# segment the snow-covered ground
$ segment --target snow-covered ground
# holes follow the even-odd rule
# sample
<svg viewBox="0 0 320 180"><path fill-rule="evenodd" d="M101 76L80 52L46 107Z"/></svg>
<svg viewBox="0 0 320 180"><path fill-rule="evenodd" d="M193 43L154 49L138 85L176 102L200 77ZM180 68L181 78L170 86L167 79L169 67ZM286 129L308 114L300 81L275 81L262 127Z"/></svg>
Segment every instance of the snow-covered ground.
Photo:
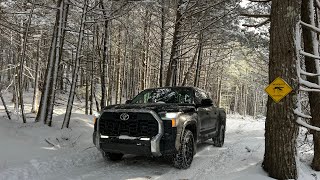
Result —
<svg viewBox="0 0 320 180"><path fill-rule="evenodd" d="M64 116L58 116L53 119L54 124L52 128L44 126L39 123L35 123L31 122L24 124L16 120L10 121L6 119L2 119L0 123L0 137L1 141L0 152L0 179L113 179L220 179L248 179L250 176L253 179L261 178L269 179L261 169L261 160L263 156L264 146L264 121L260 120L244 119L237 117L229 117L227 123L227 132L225 146L221 148L214 147L210 141L198 146L198 152L195 157L192 166L187 170L179 170L172 167L171 164L160 159L132 156L126 156L121 162L105 162L97 149L93 147L92 140L93 117L79 114L73 114L70 130L59 130Z"/></svg>
<svg viewBox="0 0 320 180"><path fill-rule="evenodd" d="M270 179L261 167L264 150L264 119L258 119L246 118L236 115L228 115L226 139L224 147L220 148L214 147L210 141L203 144L198 145L197 152L191 167L186 170L179 170L172 167L170 163L159 159L129 155L125 156L123 160L119 162L108 162L104 161L100 153L92 144L93 117L78 113L74 113L71 120L70 129L60 129L64 115L55 116L53 120L53 127L48 127L40 123L34 123L34 118L28 118L28 123L24 124L16 117L11 121L6 118L0 103L0 180L15 179L37 179L41 180L46 179L108 179L112 180L125 179L131 180L146 179L172 180L207 179L227 179L225 180L238 179L242 180ZM300 179L314 180L320 177L320 173L316 173L310 169L308 165L313 156L307 150L301 157L301 162L299 163Z"/></svg>

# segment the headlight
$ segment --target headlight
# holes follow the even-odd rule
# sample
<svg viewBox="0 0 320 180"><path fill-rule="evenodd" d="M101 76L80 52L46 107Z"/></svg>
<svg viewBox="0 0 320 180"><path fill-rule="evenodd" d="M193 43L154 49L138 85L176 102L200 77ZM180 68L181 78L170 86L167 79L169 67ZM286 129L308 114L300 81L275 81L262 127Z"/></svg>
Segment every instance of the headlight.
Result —
<svg viewBox="0 0 320 180"><path fill-rule="evenodd" d="M178 125L177 118L181 112L167 112L169 113L165 113L164 116L161 117L162 120L170 120L172 125L172 127L176 127Z"/></svg>

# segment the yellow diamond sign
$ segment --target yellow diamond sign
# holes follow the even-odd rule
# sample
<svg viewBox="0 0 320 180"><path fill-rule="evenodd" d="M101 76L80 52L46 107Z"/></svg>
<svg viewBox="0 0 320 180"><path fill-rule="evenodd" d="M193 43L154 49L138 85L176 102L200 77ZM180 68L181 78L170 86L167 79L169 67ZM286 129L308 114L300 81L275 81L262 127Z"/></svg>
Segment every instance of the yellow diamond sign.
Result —
<svg viewBox="0 0 320 180"><path fill-rule="evenodd" d="M288 94L292 91L292 89L282 78L278 77L273 82L269 84L269 86L265 88L265 90L272 99L277 103L282 99Z"/></svg>

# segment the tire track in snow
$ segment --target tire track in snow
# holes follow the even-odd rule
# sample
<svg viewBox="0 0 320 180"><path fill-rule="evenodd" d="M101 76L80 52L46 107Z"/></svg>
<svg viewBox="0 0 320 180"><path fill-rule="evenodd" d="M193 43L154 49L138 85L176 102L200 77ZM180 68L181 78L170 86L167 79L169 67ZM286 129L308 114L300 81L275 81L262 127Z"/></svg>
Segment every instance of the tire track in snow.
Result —
<svg viewBox="0 0 320 180"><path fill-rule="evenodd" d="M206 142L205 145L200 145L199 151L198 151L190 168L186 170L178 170L173 168L167 173L160 177L155 179L163 180L172 179L209 179L205 177L209 174L214 176L225 175L240 170L247 167L253 163L258 163L263 156L262 152L264 148L263 142L264 133L263 129L255 127L259 122L254 121L253 123L247 122L237 125L236 128L228 129L226 135L226 139L224 147L220 148L214 147L210 141ZM253 151L248 153L246 147L252 147ZM210 176L210 179L216 179Z"/></svg>
<svg viewBox="0 0 320 180"><path fill-rule="evenodd" d="M237 137L235 141L230 142L230 136L232 135L236 136L238 134L233 133L231 134L227 134L227 138L224 147L220 148L214 147L212 142L209 141L204 143L200 145L200 151L198 151L190 168L186 170L178 170L174 168L170 169L172 170L159 178L156 178L160 180L172 179L172 177L176 177L173 179L198 179L198 177L202 174L207 173L205 172L209 169L214 169L217 171L222 168L221 163L225 163L226 158L229 156L233 156L233 147L240 143L241 138L244 138L241 136L242 137Z"/></svg>
<svg viewBox="0 0 320 180"><path fill-rule="evenodd" d="M114 180L121 179L162 179L166 180L170 179L207 179L206 176L213 177L209 179L216 179L214 177L230 173L233 169L233 172L241 162L245 166L251 163L253 153L247 153L245 147L247 146L256 147L258 142L255 137L262 138L264 132L262 129L258 130L249 122L241 122L232 128L228 128L226 136L225 146L221 148L217 148L212 145L211 140L198 146L198 151L190 168L186 170L179 170L172 167L171 164L150 158L140 157L125 157L123 161L117 162L104 162L100 152L94 148L84 152L71 154L70 151L67 155L52 158L39 160L35 159L26 164L16 168L5 169L4 171L0 171L0 180L5 179L71 179L110 179ZM251 130L250 128L256 129Z"/></svg>

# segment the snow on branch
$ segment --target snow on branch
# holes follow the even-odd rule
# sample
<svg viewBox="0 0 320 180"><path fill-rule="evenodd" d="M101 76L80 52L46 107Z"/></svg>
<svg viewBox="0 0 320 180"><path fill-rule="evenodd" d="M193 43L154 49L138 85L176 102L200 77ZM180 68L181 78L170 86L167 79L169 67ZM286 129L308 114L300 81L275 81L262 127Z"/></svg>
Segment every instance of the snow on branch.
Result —
<svg viewBox="0 0 320 180"><path fill-rule="evenodd" d="M320 1L319 0L315 0L317 6L320 10Z"/></svg>
<svg viewBox="0 0 320 180"><path fill-rule="evenodd" d="M14 28L10 25L6 25L6 24L0 22L0 26L2 26L6 28L16 32L20 34L22 34L24 33Z"/></svg>
<svg viewBox="0 0 320 180"><path fill-rule="evenodd" d="M306 23L302 21L299 21L300 24L307 28L320 34L320 29L310 24Z"/></svg>
<svg viewBox="0 0 320 180"><path fill-rule="evenodd" d="M270 14L255 14L241 13L241 16L243 16L255 18L266 18L270 19Z"/></svg>
<svg viewBox="0 0 320 180"><path fill-rule="evenodd" d="M320 89L313 89L302 87L299 88L300 91L311 92L320 92Z"/></svg>
<svg viewBox="0 0 320 180"><path fill-rule="evenodd" d="M248 0L251 2L262 3L267 3L272 1L270 0Z"/></svg>
<svg viewBox="0 0 320 180"><path fill-rule="evenodd" d="M318 84L307 81L301 78L299 78L299 83L308 87L313 88L320 89L320 86Z"/></svg>
<svg viewBox="0 0 320 180"><path fill-rule="evenodd" d="M306 52L301 50L300 53L303 55L307 56L311 58L318 59L320 60L320 56L312 55L314 54L308 53Z"/></svg>
<svg viewBox="0 0 320 180"><path fill-rule="evenodd" d="M299 119L298 117L296 122L300 125L306 128L317 131L320 131L320 128L319 127L313 126L305 122L299 117Z"/></svg>
<svg viewBox="0 0 320 180"><path fill-rule="evenodd" d="M270 18L267 19L267 20L260 22L262 23L254 24L243 24L242 26L248 27L252 27L257 28L265 25L269 23L270 22Z"/></svg>
<svg viewBox="0 0 320 180"><path fill-rule="evenodd" d="M311 116L304 114L298 109L294 109L294 114L295 114L300 117L309 119L313 118Z"/></svg>
<svg viewBox="0 0 320 180"><path fill-rule="evenodd" d="M301 69L300 74L313 77L316 76L320 76L320 74L310 73L305 71Z"/></svg>
<svg viewBox="0 0 320 180"><path fill-rule="evenodd" d="M304 80L301 78L301 74L312 76L320 73L318 71L317 74L309 73L301 69L301 65L300 60L301 62L301 57L299 54L311 57L315 59L320 59L319 54L314 55L306 52L302 51L301 42L301 26L299 25L304 25L307 27L311 28L315 28L315 31L320 32L319 29L313 26L312 26L301 21L296 24L296 30L295 28L296 33L295 40L295 45L297 56L296 60L297 76L299 79L299 90L308 92L312 91L316 92L320 92L320 85ZM316 131L320 131L320 128L309 124L302 120L302 118L311 119L312 117L303 113L302 114L301 96L301 92L298 92L297 97L297 107L298 108L294 109L294 113L298 116L296 120L296 123L306 128L311 129ZM310 87L309 88L301 87L301 85L306 85L304 86ZM315 45L314 41L312 45ZM308 89L310 88L314 88L316 89Z"/></svg>

